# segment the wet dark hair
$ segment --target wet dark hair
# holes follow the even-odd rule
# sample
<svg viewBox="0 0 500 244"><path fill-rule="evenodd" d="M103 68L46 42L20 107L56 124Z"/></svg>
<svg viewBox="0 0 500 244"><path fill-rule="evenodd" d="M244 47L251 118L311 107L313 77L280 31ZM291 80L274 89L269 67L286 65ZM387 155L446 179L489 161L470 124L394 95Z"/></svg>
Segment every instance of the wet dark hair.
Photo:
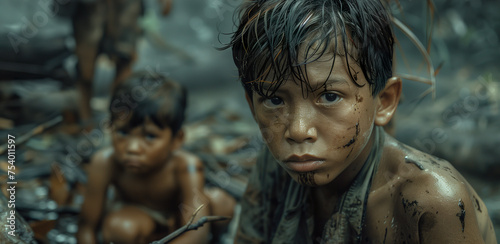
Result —
<svg viewBox="0 0 500 244"><path fill-rule="evenodd" d="M231 41L225 48L232 48L234 61L238 69L241 81L247 93L251 96L253 90L262 96L269 97L287 80L291 79L300 81L300 85L307 91L313 91L307 79L307 73L301 68L307 68L307 64L315 61L324 54L332 51L336 54L334 58L340 56L346 58L346 65L350 68L349 57L359 65L369 84L374 95L384 88L387 81L392 75L393 46L394 42L390 12L380 0L254 0L244 2L236 16L239 20L239 27L233 34ZM349 73L354 83L358 86L356 74L349 68ZM304 60L299 60L299 47L306 51ZM337 37L341 37L341 42L337 41ZM266 79L272 82L262 82Z"/></svg>
<svg viewBox="0 0 500 244"><path fill-rule="evenodd" d="M163 129L169 127L174 135L179 131L185 118L185 112L187 101L187 93L184 87L179 84L168 79L160 74L148 72L139 72L134 74L129 78L117 85L113 92L109 108L111 115L111 122L115 123L118 119L123 120L128 120L128 129L134 128L144 123L147 117L159 127Z"/></svg>

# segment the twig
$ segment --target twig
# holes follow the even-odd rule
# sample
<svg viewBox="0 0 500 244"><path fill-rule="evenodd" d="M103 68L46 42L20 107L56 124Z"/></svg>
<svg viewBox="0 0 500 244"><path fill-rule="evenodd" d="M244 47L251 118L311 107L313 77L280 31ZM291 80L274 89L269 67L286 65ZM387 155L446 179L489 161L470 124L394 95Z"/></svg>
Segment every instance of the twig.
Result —
<svg viewBox="0 0 500 244"><path fill-rule="evenodd" d="M59 123L63 120L62 116L58 116L54 118L37 126L27 133L23 135L16 138L16 146L18 146L23 143L27 141L32 137L43 132L45 130L58 124ZM7 143L6 143L0 146L0 155L1 155L6 151L7 147Z"/></svg>
<svg viewBox="0 0 500 244"><path fill-rule="evenodd" d="M206 223L208 222L212 222L231 219L229 218L231 217L221 216L205 216L200 218L196 223L192 224L192 223L194 219L198 213L204 206L204 204L203 204L195 210L187 224L185 225L161 239L153 242L150 244L162 244L167 243L171 241L179 236L185 232L192 230L195 230L201 227Z"/></svg>
<svg viewBox="0 0 500 244"><path fill-rule="evenodd" d="M403 79L411 80L422 83L430 85L432 85L432 81L430 79L418 76L407 74L406 74L399 73L395 75Z"/></svg>
<svg viewBox="0 0 500 244"><path fill-rule="evenodd" d="M204 204L201 204L194 212L191 217L191 218L186 225L189 225L187 226L191 225L191 224L194 220L194 219L198 213L204 206Z"/></svg>
<svg viewBox="0 0 500 244"><path fill-rule="evenodd" d="M394 16L392 20L396 27L397 27L410 39L420 52L424 58L427 63L428 71L430 75L430 79L429 79L431 87L432 97L435 98L435 89L436 91L435 85L436 87L435 73L433 65L430 56L425 48L412 31L405 25L400 21L396 18ZM411 79L414 80L416 79ZM428 82L423 82L426 83Z"/></svg>

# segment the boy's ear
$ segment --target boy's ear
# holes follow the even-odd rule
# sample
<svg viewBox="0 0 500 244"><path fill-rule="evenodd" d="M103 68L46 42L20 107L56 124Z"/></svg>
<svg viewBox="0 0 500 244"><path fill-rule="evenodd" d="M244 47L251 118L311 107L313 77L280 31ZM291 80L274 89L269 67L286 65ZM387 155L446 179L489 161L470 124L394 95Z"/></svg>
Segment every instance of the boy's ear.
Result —
<svg viewBox="0 0 500 244"><path fill-rule="evenodd" d="M252 98L251 99L246 91L245 93L245 97L250 109L253 116L255 119L255 114L253 105Z"/></svg>
<svg viewBox="0 0 500 244"><path fill-rule="evenodd" d="M184 142L185 137L185 133L184 133L183 129L180 129L176 134L173 139L172 151L173 151L177 150L181 148Z"/></svg>
<svg viewBox="0 0 500 244"><path fill-rule="evenodd" d="M399 102L402 89L402 83L401 78L397 77L393 77L388 80L384 89L377 94L378 102L377 109L375 117L375 125L382 126L386 125L390 121L394 114Z"/></svg>

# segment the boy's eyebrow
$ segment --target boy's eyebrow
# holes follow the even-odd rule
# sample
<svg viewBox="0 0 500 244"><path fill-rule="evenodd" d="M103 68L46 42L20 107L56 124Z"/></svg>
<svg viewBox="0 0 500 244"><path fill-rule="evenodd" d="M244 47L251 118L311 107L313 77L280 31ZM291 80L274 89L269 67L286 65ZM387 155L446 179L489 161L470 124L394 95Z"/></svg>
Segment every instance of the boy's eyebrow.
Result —
<svg viewBox="0 0 500 244"><path fill-rule="evenodd" d="M318 88L331 86L344 84L348 84L348 82L344 79L345 78L332 76L327 79L329 80L323 81L324 80L314 81L313 85L314 84L316 84L317 89Z"/></svg>
<svg viewBox="0 0 500 244"><path fill-rule="evenodd" d="M348 83L344 78L336 76L330 76L327 81L323 80L319 80L310 82L310 86L315 87L313 91L317 90L321 88L325 88L330 86L341 85L347 85ZM268 90L272 86L272 82L263 80L261 80L262 84L261 83L263 91L264 90Z"/></svg>
<svg viewBox="0 0 500 244"><path fill-rule="evenodd" d="M144 131L151 132L158 132L156 131L161 130L158 126L154 125L143 125L143 127Z"/></svg>
<svg viewBox="0 0 500 244"><path fill-rule="evenodd" d="M273 84L273 82L272 81L262 80L258 80L260 81L255 81L260 83L262 84L260 84L263 90L267 90L270 89Z"/></svg>

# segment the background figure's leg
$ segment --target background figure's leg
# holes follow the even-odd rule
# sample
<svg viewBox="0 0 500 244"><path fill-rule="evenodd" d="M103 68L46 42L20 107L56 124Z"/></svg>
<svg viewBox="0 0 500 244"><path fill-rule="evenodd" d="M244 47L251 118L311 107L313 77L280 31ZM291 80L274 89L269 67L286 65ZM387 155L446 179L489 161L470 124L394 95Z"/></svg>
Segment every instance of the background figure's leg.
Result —
<svg viewBox="0 0 500 244"><path fill-rule="evenodd" d="M105 217L102 228L102 236L104 240L104 243L134 243L132 244L148 243L148 239L153 235L156 227L155 221L146 213L137 207L129 206L125 206L119 210L112 212Z"/></svg>
<svg viewBox="0 0 500 244"><path fill-rule="evenodd" d="M210 216L224 216L233 217L234 213L234 209L236 204L236 200L230 195L222 189L215 187L206 187L205 190L205 194L209 197L210 201L211 212ZM220 239L225 232L226 234L230 221L231 220L221 221L212 222L211 225L212 233L214 240L212 240L212 243L217 243L218 239Z"/></svg>
<svg viewBox="0 0 500 244"><path fill-rule="evenodd" d="M106 33L109 40L106 46L106 52L110 53L112 59L116 65L115 74L115 78L113 82L113 89L119 83L132 74L132 67L137 57L136 47L138 38L142 35L142 30L138 23L139 19L143 13L143 6L141 0L107 0L112 2L113 15L109 17L108 23L113 23L113 25L107 25Z"/></svg>
<svg viewBox="0 0 500 244"><path fill-rule="evenodd" d="M103 36L105 5L100 1L93 1L95 2L80 3L73 18L73 28L76 45L75 51L78 59L77 70L78 74L76 84L79 95L79 109L80 121L88 121L92 116L91 111L90 100L92 96L92 84L94 75L96 59L99 52L99 45Z"/></svg>
<svg viewBox="0 0 500 244"><path fill-rule="evenodd" d="M137 53L136 55L135 51L131 58L117 58L115 59L116 69L115 77L112 86L112 90L121 82L129 77L132 73L132 68L134 63L137 58Z"/></svg>

